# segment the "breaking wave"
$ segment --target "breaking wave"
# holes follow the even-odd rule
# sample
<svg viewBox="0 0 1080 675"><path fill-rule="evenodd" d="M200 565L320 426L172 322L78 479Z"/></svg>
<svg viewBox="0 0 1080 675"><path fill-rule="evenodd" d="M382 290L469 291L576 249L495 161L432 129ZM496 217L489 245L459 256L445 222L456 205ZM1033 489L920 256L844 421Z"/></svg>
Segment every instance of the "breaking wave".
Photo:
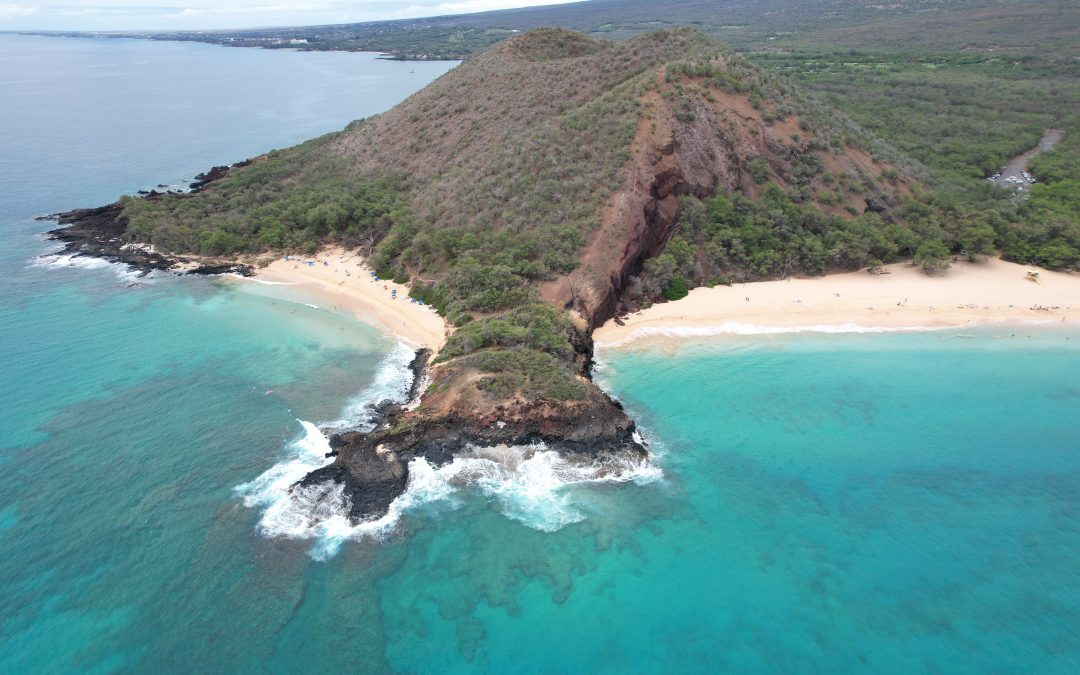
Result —
<svg viewBox="0 0 1080 675"><path fill-rule="evenodd" d="M113 262L99 258L69 253L55 252L40 255L30 260L27 267L46 268L62 268L88 270L108 270L112 272L123 281L145 281L148 277L132 269L126 264Z"/></svg>
<svg viewBox="0 0 1080 675"><path fill-rule="evenodd" d="M551 532L586 518L589 510L588 492L577 488L591 483L651 482L662 477L662 471L649 460L620 457L589 461L568 459L540 444L524 446L469 447L447 465L436 467L421 457L410 460L407 489L390 504L387 514L378 519L354 524L346 516L350 506L342 485L331 483L291 488L308 473L331 463L329 442L316 424L300 420L301 435L289 445L289 456L252 481L234 488L248 507L264 509L257 528L263 536L315 540L310 555L323 560L335 554L346 540L368 537L382 539L393 531L404 514L427 508L455 509L466 494L480 494L492 502L504 515L534 529ZM408 367L414 353L401 344L389 355L372 384L346 407L343 418L327 426L368 430L374 427L374 406L385 400L403 401L411 385L412 374Z"/></svg>
<svg viewBox="0 0 1080 675"><path fill-rule="evenodd" d="M405 404L412 386L413 374L409 366L416 353L407 345L399 341L385 358L381 366L370 384L344 406L340 419L322 425L335 430L354 429L367 432L373 428L376 418L376 409L379 404L388 401Z"/></svg>
<svg viewBox="0 0 1080 675"><path fill-rule="evenodd" d="M378 519L354 524L346 516L350 505L342 485L329 482L289 489L309 472L327 464L328 441L314 424L302 420L303 434L291 444L292 458L278 464L254 480L236 488L246 506L265 509L257 527L264 536L315 540L310 553L314 559L325 559L335 554L346 540L368 537L381 539L393 531L404 514L435 505L448 509L457 508L470 489L494 502L504 515L536 530L552 532L587 518L589 501L587 493L573 488L591 483L652 482L662 477L662 471L647 459L613 458L580 464L540 445L479 448L471 447L448 464L437 468L421 457L410 460L407 489L390 504L387 514Z"/></svg>
<svg viewBox="0 0 1080 675"><path fill-rule="evenodd" d="M596 344L603 348L618 348L639 339L653 337L664 337L687 338L729 335L762 335L804 333L865 333L912 332L934 330L930 327L920 326L892 327L871 327L853 323L835 324L822 324L799 326L769 326L743 323L734 321L729 321L724 323L710 326L663 327L651 326L634 329L626 338L613 342Z"/></svg>
<svg viewBox="0 0 1080 675"><path fill-rule="evenodd" d="M246 277L237 273L228 273L225 275L239 278L257 284L271 286L291 286L296 284L292 282L271 281L257 278L258 277Z"/></svg>
<svg viewBox="0 0 1080 675"><path fill-rule="evenodd" d="M649 483L662 477L662 471L649 460L626 457L612 457L594 461L577 461L566 458L541 443L527 446L472 447L436 472L447 477L451 484L474 486L487 497L496 501L503 514L537 530L552 532L585 519L588 508L588 495L571 488L590 483L621 482Z"/></svg>

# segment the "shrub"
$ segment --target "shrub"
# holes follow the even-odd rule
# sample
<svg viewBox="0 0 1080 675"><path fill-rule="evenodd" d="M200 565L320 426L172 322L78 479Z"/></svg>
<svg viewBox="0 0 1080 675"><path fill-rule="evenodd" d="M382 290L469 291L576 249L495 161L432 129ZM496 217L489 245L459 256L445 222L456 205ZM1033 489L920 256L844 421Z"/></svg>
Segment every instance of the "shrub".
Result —
<svg viewBox="0 0 1080 675"><path fill-rule="evenodd" d="M490 347L526 347L568 360L572 359L574 352L569 340L572 329L567 318L559 311L545 304L534 303L513 310L500 316L488 317L467 323L453 333L440 353L438 360L442 361L472 353Z"/></svg>
<svg viewBox="0 0 1080 675"><path fill-rule="evenodd" d="M664 297L670 301L680 300L688 295L689 289L686 279L680 276L673 276L666 286L663 292Z"/></svg>
<svg viewBox="0 0 1080 675"><path fill-rule="evenodd" d="M913 261L929 274L938 271L947 269L950 265L949 254L948 248L941 242L937 240L929 240L922 242L916 251Z"/></svg>
<svg viewBox="0 0 1080 675"><path fill-rule="evenodd" d="M763 184L768 178L769 167L767 162L762 158L756 157L747 163L746 169L753 181L757 184Z"/></svg>
<svg viewBox="0 0 1080 675"><path fill-rule="evenodd" d="M462 359L461 365L475 368L484 373L494 373L480 379L476 385L478 389L500 396L506 396L519 388L528 398L559 400L581 400L587 395L584 386L571 371L567 363L546 353L522 347L512 349L479 352Z"/></svg>

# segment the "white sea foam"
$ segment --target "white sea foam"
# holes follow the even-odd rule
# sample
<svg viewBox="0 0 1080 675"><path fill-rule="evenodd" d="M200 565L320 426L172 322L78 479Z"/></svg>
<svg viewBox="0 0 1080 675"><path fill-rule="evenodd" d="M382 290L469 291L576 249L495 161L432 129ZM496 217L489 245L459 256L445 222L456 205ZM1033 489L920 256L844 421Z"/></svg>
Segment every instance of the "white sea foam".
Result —
<svg viewBox="0 0 1080 675"><path fill-rule="evenodd" d="M391 503L387 513L379 519L353 524L346 516L350 505L341 485L330 482L313 486L291 487L308 473L328 463L329 442L313 423L302 421L303 435L291 444L292 455L251 482L237 487L246 506L265 509L257 527L264 536L314 540L311 556L322 560L336 553L344 541L366 537L380 539L392 532L404 514L433 506L456 509L464 492L474 489L497 505L502 514L536 530L553 532L587 517L589 496L577 487L591 483L652 482L662 477L662 471L648 459L612 458L590 462L570 460L540 444L527 446L471 447L445 466L435 467L421 457L410 461L407 489Z"/></svg>
<svg viewBox="0 0 1080 675"><path fill-rule="evenodd" d="M27 267L52 268L63 268L87 270L109 270L122 280L127 281L145 281L148 277L133 270L127 265L89 256L59 252L43 254L30 260Z"/></svg>
<svg viewBox="0 0 1080 675"><path fill-rule="evenodd" d="M58 254L65 250L66 246L64 242L51 238L48 233L42 232L32 236L42 243L43 252L39 255L45 256Z"/></svg>
<svg viewBox="0 0 1080 675"><path fill-rule="evenodd" d="M291 488L309 472L331 463L329 442L317 425L311 422L299 420L302 430L300 437L289 444L288 456L252 481L235 487L248 507L265 509L258 525L260 532L269 537L316 538L319 542L312 554L319 558L332 554L343 539L361 533L378 535L392 528L401 514L393 505L388 515L378 521L353 526L345 516L349 507L341 485L329 484ZM412 373L408 366L413 356L412 350L399 343L384 361L371 384L346 406L341 419L327 424L329 428L371 430L375 424L374 407L385 400L403 402L411 387Z"/></svg>
<svg viewBox="0 0 1080 675"><path fill-rule="evenodd" d="M415 353L408 345L399 342L384 360L371 383L362 391L345 405L340 419L327 423L325 426L335 429L358 429L362 431L370 431L373 426L375 406L385 401L405 403L412 384L413 374L409 367Z"/></svg>
<svg viewBox="0 0 1080 675"><path fill-rule="evenodd" d="M502 513L532 528L543 531L555 531L569 524L583 520L586 516L587 496L572 487L590 483L633 481L640 484L650 482L662 477L662 470L647 459L641 460L623 456L591 461L567 458L541 444L526 446L471 448L438 472L450 475L452 482L476 486L484 495L496 501Z"/></svg>
<svg viewBox="0 0 1080 675"><path fill-rule="evenodd" d="M638 339L653 337L691 338L730 335L762 335L804 333L828 333L832 334L857 333L917 332L932 330L934 328L923 326L886 327L871 327L853 323L780 326L769 326L743 323L734 321L729 321L718 325L672 327L648 326L635 329L625 338L614 342L596 343L600 348L615 348L624 346Z"/></svg>
<svg viewBox="0 0 1080 675"><path fill-rule="evenodd" d="M304 303L305 306L310 308L313 309L317 310L321 309L319 306L311 303Z"/></svg>
<svg viewBox="0 0 1080 675"><path fill-rule="evenodd" d="M264 536L315 540L310 554L318 560L334 555L344 541L365 537L382 538L393 531L403 514L426 508L456 509L464 492L475 491L492 501L503 514L537 530L554 531L588 516L588 494L579 486L597 482L650 482L662 477L662 470L647 459L621 457L598 460L568 459L540 444L527 446L469 447L448 464L436 468L423 458L410 460L407 489L390 504L387 514L378 519L353 525L347 516L350 505L342 486L331 482L313 486L293 487L305 475L331 462L329 442L316 424L301 420L302 434L289 445L289 456L250 482L236 487L246 506L264 509L257 528ZM371 430L373 423L372 406L387 399L401 401L407 396L412 376L408 368L413 352L401 344L386 359L372 384L346 408L343 418L329 426Z"/></svg>
<svg viewBox="0 0 1080 675"><path fill-rule="evenodd" d="M332 459L325 457L330 451L329 442L316 425L308 421L298 420L303 430L302 436L290 444L290 456L285 460L276 464L252 481L235 487L236 491L244 496L244 504L251 507L266 507L259 527L269 534L289 536L301 536L309 529L311 518L317 515L317 509L299 508L320 502L318 496L302 489L295 490L291 499L290 487L309 473L329 463Z"/></svg>

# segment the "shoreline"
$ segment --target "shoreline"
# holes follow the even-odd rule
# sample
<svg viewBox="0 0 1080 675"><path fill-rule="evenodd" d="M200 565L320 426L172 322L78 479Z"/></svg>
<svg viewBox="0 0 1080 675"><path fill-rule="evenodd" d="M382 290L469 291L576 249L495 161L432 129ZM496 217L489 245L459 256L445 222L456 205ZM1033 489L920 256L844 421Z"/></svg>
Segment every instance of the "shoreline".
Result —
<svg viewBox="0 0 1080 675"><path fill-rule="evenodd" d="M995 259L954 263L950 269L931 276L906 263L889 264L882 275L860 271L816 277L745 283L694 289L682 300L658 304L620 319L623 326L611 319L593 333L598 348L621 348L638 341L662 338L666 340L697 339L723 335L808 332L900 332L972 327L997 324L1080 326L1080 275L1044 270ZM1029 270L1039 273L1037 282L1026 279Z"/></svg>
<svg viewBox="0 0 1080 675"><path fill-rule="evenodd" d="M436 355L445 342L449 327L433 308L410 301L407 286L382 279L375 281L361 256L338 247L328 247L310 256L279 257L266 267L253 270L252 277L241 279L237 283L292 287L305 293L325 309L353 314L357 319L393 336L415 349L428 348ZM396 300L391 291L396 291Z"/></svg>

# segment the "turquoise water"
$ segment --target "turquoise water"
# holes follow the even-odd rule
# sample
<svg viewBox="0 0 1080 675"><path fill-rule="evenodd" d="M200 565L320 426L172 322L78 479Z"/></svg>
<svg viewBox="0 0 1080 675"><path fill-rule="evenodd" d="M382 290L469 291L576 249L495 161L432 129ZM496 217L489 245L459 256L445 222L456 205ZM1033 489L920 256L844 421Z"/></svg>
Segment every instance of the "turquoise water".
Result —
<svg viewBox="0 0 1080 675"><path fill-rule="evenodd" d="M1077 333L1031 332L987 329L968 334L764 336L682 348L672 356L657 350L611 355L606 378L648 429L663 442L674 512L641 542L646 572L630 586L644 587L668 621L648 621L648 628L681 635L643 658L689 657L722 670L763 670L1075 672L1080 664L1080 573L1074 562L1080 534L1075 515L1080 504L1080 353ZM650 605L615 589L613 612L651 612ZM637 639L650 643L646 628Z"/></svg>
<svg viewBox="0 0 1080 675"><path fill-rule="evenodd" d="M401 355L387 339L350 319L223 280L129 277L109 267L63 267L37 258L48 249L33 215L108 199L341 126L364 106L389 105L408 92L384 88L424 65L430 79L449 65L387 63L364 56L267 52L150 42L0 38L0 122L20 133L0 135L0 268L0 612L0 672L461 672L822 672L1003 671L1076 672L1080 667L1080 525L1080 336L1074 332L982 330L962 338L953 333L742 337L602 354L601 380L634 412L659 456L656 469L628 482L596 482L535 458L518 470L468 484L459 474L426 473L421 497L377 536L266 537L271 504L252 484L320 449L301 421L326 422L353 415L353 404L383 390ZM48 132L59 99L92 100L95 69L105 76L131 67L170 78L119 77L86 126L67 119ZM192 115L235 89L244 90L230 116ZM170 133L148 137L129 131L154 124ZM114 145L116 154L104 160L90 151ZM323 101L314 111L292 99Z"/></svg>

